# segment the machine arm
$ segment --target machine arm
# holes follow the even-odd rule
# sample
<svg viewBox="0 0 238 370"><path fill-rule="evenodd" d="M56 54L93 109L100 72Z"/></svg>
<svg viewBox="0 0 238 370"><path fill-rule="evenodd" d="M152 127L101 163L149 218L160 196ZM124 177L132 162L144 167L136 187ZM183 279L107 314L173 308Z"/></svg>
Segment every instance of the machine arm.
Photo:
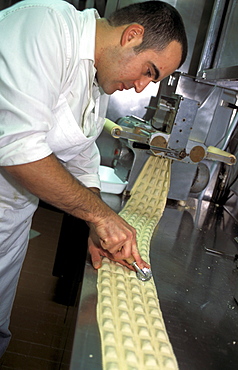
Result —
<svg viewBox="0 0 238 370"><path fill-rule="evenodd" d="M157 156L164 156L169 158L187 163L197 163L204 159L222 162L233 166L236 162L236 157L232 154L212 146L207 147L203 144L194 141L188 140L185 148L169 148L170 135L159 131L153 130L145 125L135 125L132 127L128 127L116 124L108 119L107 118L103 128L115 138L120 139L127 139L129 144L132 149L139 149L149 151L149 154Z"/></svg>

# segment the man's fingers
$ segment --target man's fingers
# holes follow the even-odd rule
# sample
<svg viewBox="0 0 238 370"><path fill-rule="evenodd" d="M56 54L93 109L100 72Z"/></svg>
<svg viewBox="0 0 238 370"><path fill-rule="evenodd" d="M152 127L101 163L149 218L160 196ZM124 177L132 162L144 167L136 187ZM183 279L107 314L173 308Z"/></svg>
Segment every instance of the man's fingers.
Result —
<svg viewBox="0 0 238 370"><path fill-rule="evenodd" d="M126 259L133 256L137 264L141 268L150 267L146 262L141 259L139 252L137 248L136 233L136 229L129 224L121 217L113 214L113 216L107 218L102 220L92 227L91 225L91 230L97 234L97 252L92 250L91 256L93 265L96 269L100 268L102 264L101 259L103 256L107 256L110 259L118 262L125 265L131 269L131 266L125 262Z"/></svg>
<svg viewBox="0 0 238 370"><path fill-rule="evenodd" d="M91 238L89 236L88 243L88 248L91 258L92 264L95 269L99 269L102 265L102 259L101 255L100 250L93 242Z"/></svg>
<svg viewBox="0 0 238 370"><path fill-rule="evenodd" d="M123 250L124 256L128 257L132 254L132 250L137 247L136 246L136 234L135 230L128 225L129 226L125 229L127 230L122 230L115 228L113 233L113 230L111 230L111 234L106 237L100 239L101 246L104 250L108 250L110 253L114 255L119 251Z"/></svg>
<svg viewBox="0 0 238 370"><path fill-rule="evenodd" d="M95 269L99 269L102 265L102 259L100 255L101 254L91 254L91 258L92 264Z"/></svg>

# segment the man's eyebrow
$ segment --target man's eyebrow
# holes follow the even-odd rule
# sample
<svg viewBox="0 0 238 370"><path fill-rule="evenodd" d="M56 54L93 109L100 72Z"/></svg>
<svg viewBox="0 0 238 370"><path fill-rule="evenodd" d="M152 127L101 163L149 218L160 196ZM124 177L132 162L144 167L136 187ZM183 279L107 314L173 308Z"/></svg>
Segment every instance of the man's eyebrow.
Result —
<svg viewBox="0 0 238 370"><path fill-rule="evenodd" d="M160 73L158 69L154 63L152 63L152 66L154 70L155 74L155 81L156 83L159 78L160 76Z"/></svg>

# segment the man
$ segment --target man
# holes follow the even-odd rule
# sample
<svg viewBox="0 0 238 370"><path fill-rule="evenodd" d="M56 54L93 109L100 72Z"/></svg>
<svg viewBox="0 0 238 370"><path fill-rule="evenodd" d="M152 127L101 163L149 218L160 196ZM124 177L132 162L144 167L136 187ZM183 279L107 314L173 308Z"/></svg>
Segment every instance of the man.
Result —
<svg viewBox="0 0 238 370"><path fill-rule="evenodd" d="M139 255L136 244L136 231L99 199L100 187L98 172L100 160L95 141L101 132L104 123L107 95L119 90L134 88L137 92L141 92L151 81L156 82L169 75L182 64L186 56L187 45L183 23L175 9L164 3L151 1L134 5L111 16L109 20L100 19L96 11L92 9L79 12L71 5L61 0L28 0L22 1L0 13L0 167L0 218L1 222L0 245L0 356L4 353L10 338L8 326L17 283L27 247L32 217L37 207L39 198L64 211L87 222L90 228L89 249L94 267L100 268L102 256L122 261L132 255L141 268L147 265Z"/></svg>

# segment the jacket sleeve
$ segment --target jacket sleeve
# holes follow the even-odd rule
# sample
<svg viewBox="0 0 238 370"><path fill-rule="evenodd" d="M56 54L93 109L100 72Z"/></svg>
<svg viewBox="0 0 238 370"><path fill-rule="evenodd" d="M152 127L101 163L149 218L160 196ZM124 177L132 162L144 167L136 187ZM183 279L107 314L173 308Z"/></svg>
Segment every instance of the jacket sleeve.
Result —
<svg viewBox="0 0 238 370"><path fill-rule="evenodd" d="M17 9L7 14L0 24L0 98L0 165L10 165L27 163L41 159L53 153L46 141L46 134L52 127L52 108L56 105L60 91L65 82L64 72L67 61L67 45L62 21L56 13L46 8L36 8L30 7L26 9Z"/></svg>
<svg viewBox="0 0 238 370"><path fill-rule="evenodd" d="M95 187L101 190L101 186L98 172L100 163L100 157L99 150L95 142L90 147L68 162L64 164L68 171L72 173L75 177L87 187Z"/></svg>

